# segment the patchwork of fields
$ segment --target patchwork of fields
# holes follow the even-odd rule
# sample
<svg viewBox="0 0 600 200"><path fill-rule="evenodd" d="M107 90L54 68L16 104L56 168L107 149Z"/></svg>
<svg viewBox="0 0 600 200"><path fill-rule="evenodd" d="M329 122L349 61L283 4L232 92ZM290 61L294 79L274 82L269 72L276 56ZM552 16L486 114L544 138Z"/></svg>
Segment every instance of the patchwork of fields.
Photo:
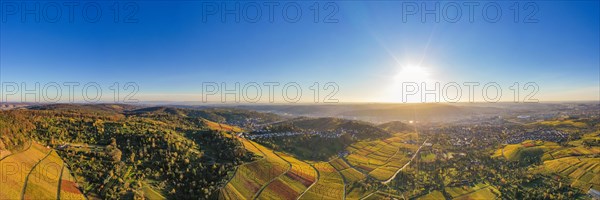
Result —
<svg viewBox="0 0 600 200"><path fill-rule="evenodd" d="M471 187L450 187L445 189L446 192L454 199L495 199L499 196L500 192L495 188L492 186L485 184L481 184L481 183Z"/></svg>
<svg viewBox="0 0 600 200"><path fill-rule="evenodd" d="M353 144L347 148L348 156L335 158L327 162L308 163L282 152L276 152L255 142L243 138L239 138L247 150L263 157L258 160L239 166L232 178L221 190L219 199L347 199L358 199L364 197L367 193L362 188L350 186L355 183L364 180L369 176L382 181L387 180L391 177L401 168L410 161L412 156L420 146L413 144L407 144L405 135L395 135L397 136L381 140L363 141ZM380 194L375 194L372 198Z"/></svg>
<svg viewBox="0 0 600 200"><path fill-rule="evenodd" d="M545 141L534 141L528 140L518 144L512 144L506 145L502 148L498 149L493 155L493 157L503 157L508 160L513 161L521 160L525 156L540 155L544 160L554 158L549 154L545 154L543 153L548 152L561 148L557 143Z"/></svg>
<svg viewBox="0 0 600 200"><path fill-rule="evenodd" d="M374 178L382 181L388 179L394 175L396 171L409 162L410 158L409 153L414 153L418 149L418 145L403 143L403 136L398 136L382 140L369 141L359 142L347 148L350 153L346 159L347 159L349 163Z"/></svg>
<svg viewBox="0 0 600 200"><path fill-rule="evenodd" d="M222 190L220 198L225 199L251 199L257 196L260 190L277 177L285 173L290 169L290 165L284 160L265 147L248 140L240 139L246 149L254 153L263 157L262 159L249 163L243 165L238 167L233 178L229 182Z"/></svg>
<svg viewBox="0 0 600 200"><path fill-rule="evenodd" d="M281 175L267 185L267 187L259 194L258 199L294 199L298 197L309 187L316 181L317 177L317 173L313 167L308 164L293 157L289 155L282 153L277 153L277 155L286 161L291 167L285 174Z"/></svg>
<svg viewBox="0 0 600 200"><path fill-rule="evenodd" d="M320 162L313 165L318 170L319 180L299 199L344 199L345 187L342 175L329 163L325 162Z"/></svg>
<svg viewBox="0 0 600 200"><path fill-rule="evenodd" d="M585 192L591 188L600 190L600 158L589 157L600 154L600 147L585 147L581 144L581 140L576 140L569 143L572 146L561 146L557 143L545 141L535 141L527 140L520 144L514 144L506 145L495 152L491 157L503 157L508 160L515 161L520 160L523 156L540 155L543 165L534 169L531 172L542 173L549 175L558 175L569 179L572 187L578 188Z"/></svg>
<svg viewBox="0 0 600 200"><path fill-rule="evenodd" d="M571 186L579 188L585 191L590 187L600 191L600 158L589 158L567 157L553 160L545 161L543 165L545 172L554 173L559 174L564 177L567 177L572 180Z"/></svg>
<svg viewBox="0 0 600 200"><path fill-rule="evenodd" d="M0 190L0 199L54 199L58 198L65 199L86 199L78 188L75 181L59 156L54 150L45 147L33 141L24 151L9 155L0 160L0 179L2 182Z"/></svg>

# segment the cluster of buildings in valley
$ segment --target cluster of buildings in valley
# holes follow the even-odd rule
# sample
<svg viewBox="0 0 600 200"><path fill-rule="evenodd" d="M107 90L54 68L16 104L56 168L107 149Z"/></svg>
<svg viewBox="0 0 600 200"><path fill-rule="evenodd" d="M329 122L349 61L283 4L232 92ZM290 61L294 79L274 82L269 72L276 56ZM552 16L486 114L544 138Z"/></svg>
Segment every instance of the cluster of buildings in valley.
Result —
<svg viewBox="0 0 600 200"><path fill-rule="evenodd" d="M529 129L516 124L503 124L464 124L452 126L448 126L432 127L422 130L422 133L432 135L446 135L445 144L454 146L458 148L467 146L477 148L483 148L503 143L508 144L516 144L528 140L540 140L561 143L567 141L571 137L569 133L564 132L559 129L555 129L546 127L538 127L534 129Z"/></svg>
<svg viewBox="0 0 600 200"><path fill-rule="evenodd" d="M511 135L506 141L507 144L516 144L521 143L526 140L541 140L555 142L557 143L566 141L568 138L568 134L562 132L558 130L550 129L536 129L538 130L531 131L521 132L514 134Z"/></svg>
<svg viewBox="0 0 600 200"><path fill-rule="evenodd" d="M3 103L1 104L0 105L0 110L8 110L21 108L26 107L31 105L32 104L20 103Z"/></svg>
<svg viewBox="0 0 600 200"><path fill-rule="evenodd" d="M250 139L266 138L277 137L284 137L300 135L311 135L318 136L324 138L338 138L345 134L352 134L351 132L345 131L295 131L275 132L271 132L264 130L259 130L249 133L241 133L237 136L244 137Z"/></svg>
<svg viewBox="0 0 600 200"><path fill-rule="evenodd" d="M426 134L437 135L444 134L448 136L447 140L447 144L459 148L463 146L468 146L478 148L485 148L495 144L502 140L502 134L506 129L505 127L489 125L481 125L477 126L456 126L437 128L431 128L422 132Z"/></svg>
<svg viewBox="0 0 600 200"><path fill-rule="evenodd" d="M252 117L250 118L244 118L236 120L229 120L226 122L227 124L239 127L243 127L253 129L257 129L264 126L267 120L259 117Z"/></svg>

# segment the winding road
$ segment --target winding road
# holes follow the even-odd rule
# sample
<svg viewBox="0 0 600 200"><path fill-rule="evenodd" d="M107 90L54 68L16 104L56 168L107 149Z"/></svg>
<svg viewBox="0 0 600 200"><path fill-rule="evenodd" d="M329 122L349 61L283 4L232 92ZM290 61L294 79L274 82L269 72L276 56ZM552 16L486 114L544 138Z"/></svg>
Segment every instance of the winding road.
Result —
<svg viewBox="0 0 600 200"><path fill-rule="evenodd" d="M427 141L427 138L418 149L413 156L410 161L405 164L404 166L397 170L395 174L387 180L380 183L384 184L387 184L396 177L396 175L411 163L415 158L418 154L421 149Z"/></svg>

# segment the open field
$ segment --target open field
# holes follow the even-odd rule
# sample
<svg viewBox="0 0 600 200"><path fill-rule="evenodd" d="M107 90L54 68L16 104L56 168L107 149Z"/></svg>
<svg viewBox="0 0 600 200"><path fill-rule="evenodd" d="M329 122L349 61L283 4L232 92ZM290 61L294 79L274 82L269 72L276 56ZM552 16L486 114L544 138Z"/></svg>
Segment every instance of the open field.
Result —
<svg viewBox="0 0 600 200"><path fill-rule="evenodd" d="M573 120L554 120L550 121L546 121L534 123L535 124L543 125L547 126L558 127L568 127L583 128L587 127L587 124L582 122L578 122Z"/></svg>
<svg viewBox="0 0 600 200"><path fill-rule="evenodd" d="M494 199L498 198L499 191L496 189L492 187L485 187L487 188L480 189L471 193L455 198L455 199L460 200L482 199Z"/></svg>
<svg viewBox="0 0 600 200"><path fill-rule="evenodd" d="M340 173L332 166L326 162L320 162L313 165L318 171L319 175L319 179L317 181L300 199L343 199L345 191L344 190L344 184L343 179Z"/></svg>
<svg viewBox="0 0 600 200"><path fill-rule="evenodd" d="M478 184L472 187L450 187L445 189L448 194L454 199L495 199L499 193L497 189L492 186L485 184Z"/></svg>
<svg viewBox="0 0 600 200"><path fill-rule="evenodd" d="M495 151L492 157L503 157L508 160L512 161L516 161L520 160L525 156L541 156L543 160L552 158L551 155L544 153L546 152L550 152L561 148L557 143L545 141L534 141L528 140L518 144L509 144Z"/></svg>
<svg viewBox="0 0 600 200"><path fill-rule="evenodd" d="M167 199L164 196L155 190L147 186L146 186L142 188L142 190L144 193L144 197L150 200L160 200Z"/></svg>
<svg viewBox="0 0 600 200"><path fill-rule="evenodd" d="M210 129L212 130L223 131L240 132L243 130L240 128L235 126L219 123L204 119L203 121L206 126Z"/></svg>
<svg viewBox="0 0 600 200"><path fill-rule="evenodd" d="M442 193L442 192L436 190L431 192L426 195L422 196L416 199L423 200L432 200L445 199L445 198Z"/></svg>

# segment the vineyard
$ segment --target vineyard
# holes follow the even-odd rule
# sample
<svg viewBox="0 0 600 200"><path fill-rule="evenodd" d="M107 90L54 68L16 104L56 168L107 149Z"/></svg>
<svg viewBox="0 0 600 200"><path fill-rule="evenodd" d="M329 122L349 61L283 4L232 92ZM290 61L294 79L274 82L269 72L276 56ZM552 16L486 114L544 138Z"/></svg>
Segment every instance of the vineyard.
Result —
<svg viewBox="0 0 600 200"><path fill-rule="evenodd" d="M492 186L484 184L478 184L472 187L454 187L446 188L446 192L454 199L493 199L497 198L497 197L499 193L497 189Z"/></svg>
<svg viewBox="0 0 600 200"><path fill-rule="evenodd" d="M274 179L288 171L290 167L289 164L271 151L259 144L244 139L240 139L243 143L245 148L253 153L262 157L260 160L242 165L238 167L233 178L229 182L221 191L220 198L227 199L250 199L256 196L261 189Z"/></svg>
<svg viewBox="0 0 600 200"><path fill-rule="evenodd" d="M258 197L260 199L293 199L298 197L311 185L316 181L317 174L313 167L308 164L293 157L287 154L283 153L277 153L277 155L285 160L292 167L286 173L280 176L272 182L262 191Z"/></svg>
<svg viewBox="0 0 600 200"><path fill-rule="evenodd" d="M390 178L399 169L407 163L411 157L407 155L414 153L418 149L418 145L403 143L403 136L398 135L398 136L382 140L359 142L347 148L350 155L346 158L351 165L363 171L368 173L369 176L382 181ZM356 173L352 172L345 172L352 177L355 177Z"/></svg>
<svg viewBox="0 0 600 200"><path fill-rule="evenodd" d="M572 180L572 186L575 187L580 188L584 190L590 188L590 187L595 189L600 190L600 158L586 158L568 157L553 160L545 161L543 164L543 168L546 173L558 174L564 177L567 177Z"/></svg>
<svg viewBox="0 0 600 200"><path fill-rule="evenodd" d="M238 138L247 150L261 157L259 160L244 164L238 167L232 179L221 189L220 198L225 199L316 199L330 199L359 198L365 195L365 190L353 184L366 180L369 176L380 181L386 180L391 177L410 160L412 154L417 151L419 145L407 143L407 134L399 134L395 136L380 140L360 141L347 147L348 156L334 158L328 162L315 162L310 164L284 152L276 152L264 146L244 138Z"/></svg>
<svg viewBox="0 0 600 200"><path fill-rule="evenodd" d="M344 199L345 188L343 179L340 173L333 166L326 162L320 162L313 165L317 169L319 176L319 180L299 199Z"/></svg>
<svg viewBox="0 0 600 200"><path fill-rule="evenodd" d="M80 191L75 180L71 175L69 170L65 166L62 160L56 152L35 142L31 142L24 151L9 155L3 158L0 162L0 177L2 181L0 193L0 199L31 199L35 197L37 199L54 199L60 197L64 199L86 199Z"/></svg>

